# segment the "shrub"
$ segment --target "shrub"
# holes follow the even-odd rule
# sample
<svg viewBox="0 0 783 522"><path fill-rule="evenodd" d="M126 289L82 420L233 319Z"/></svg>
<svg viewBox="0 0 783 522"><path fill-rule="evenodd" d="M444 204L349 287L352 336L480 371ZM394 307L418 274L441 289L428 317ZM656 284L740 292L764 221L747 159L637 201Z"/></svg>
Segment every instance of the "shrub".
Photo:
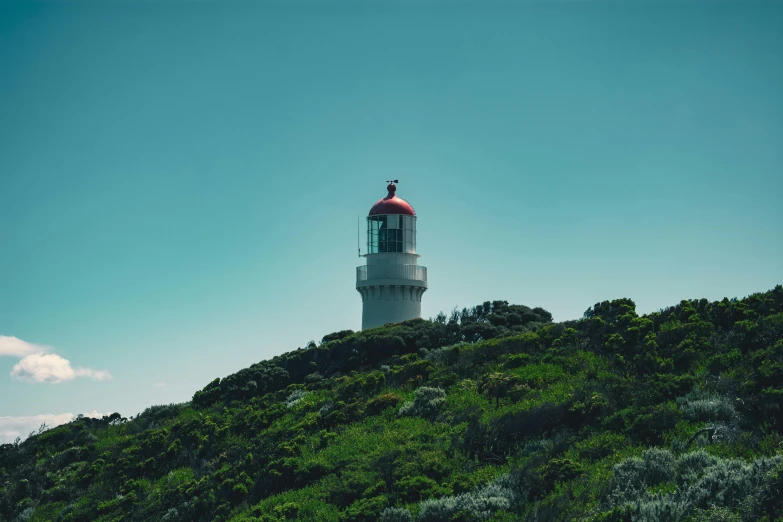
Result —
<svg viewBox="0 0 783 522"><path fill-rule="evenodd" d="M516 354L508 357L504 364L504 368L513 369L521 367L530 363L531 359L530 355L526 354Z"/></svg>
<svg viewBox="0 0 783 522"><path fill-rule="evenodd" d="M323 375L319 372L315 372L310 374L309 374L304 378L304 382L308 384L311 384L319 382L323 380L324 379Z"/></svg>
<svg viewBox="0 0 783 522"><path fill-rule="evenodd" d="M286 407L290 409L296 406L305 396L309 395L310 392L303 390L299 389L294 391L287 397L286 401Z"/></svg>
<svg viewBox="0 0 783 522"><path fill-rule="evenodd" d="M613 453L616 449L626 445L626 439L621 435L609 432L603 432L582 441L576 443L575 446L581 458L591 460L598 460Z"/></svg>
<svg viewBox="0 0 783 522"><path fill-rule="evenodd" d="M421 503L418 519L419 522L448 522L458 514L465 518L479 520L489 520L497 511L509 509L509 501L503 497L484 497L471 494L462 494L456 496L427 500Z"/></svg>
<svg viewBox="0 0 783 522"><path fill-rule="evenodd" d="M433 362L449 366L453 365L458 362L461 353L465 348L471 345L467 343L458 343L458 344L431 349L423 349L422 352L424 358Z"/></svg>
<svg viewBox="0 0 783 522"><path fill-rule="evenodd" d="M138 425L139 423L147 428L153 427L156 424L160 423L161 421L174 419L178 415L189 405L186 403L173 403L166 405L155 405L147 408L134 419Z"/></svg>
<svg viewBox="0 0 783 522"><path fill-rule="evenodd" d="M276 506L273 510L276 515L285 519L294 519L299 515L300 506L296 503L288 502L281 505Z"/></svg>
<svg viewBox="0 0 783 522"><path fill-rule="evenodd" d="M671 480L674 477L676 469L676 460L673 454L667 450L656 448L650 448L644 452L643 458L646 477L645 478L648 485L654 485Z"/></svg>
<svg viewBox="0 0 783 522"><path fill-rule="evenodd" d="M164 521L170 521L177 520L179 516L178 510L175 508L171 508L162 516L161 520Z"/></svg>
<svg viewBox="0 0 783 522"><path fill-rule="evenodd" d="M628 432L633 438L640 439L649 443L660 443L663 433L675 427L683 414L673 402L667 402L646 408L635 417L628 428Z"/></svg>
<svg viewBox="0 0 783 522"><path fill-rule="evenodd" d="M350 505L344 513L344 519L351 522L369 522L378 520L379 515L385 509L388 504L388 499L384 496L376 496L369 498L361 498Z"/></svg>
<svg viewBox="0 0 783 522"><path fill-rule="evenodd" d="M636 505L636 514L633 518L633 521L644 522L679 521L688 513L690 507L688 503L669 496L662 496L658 495L651 498L638 501Z"/></svg>
<svg viewBox="0 0 783 522"><path fill-rule="evenodd" d="M761 519L766 516L770 520L775 520L783 514L783 499L780 492L783 491L783 459L780 459L777 464L764 475L760 485L755 492L750 500L749 505L753 515L756 519Z"/></svg>
<svg viewBox="0 0 783 522"><path fill-rule="evenodd" d="M693 506L704 507L708 505L725 506L732 506L753 495L761 484L765 474L777 464L783 461L783 457L777 456L773 458L760 458L748 464L738 459L718 459L715 465L706 470L702 478L691 487L685 490L687 499Z"/></svg>
<svg viewBox="0 0 783 522"><path fill-rule="evenodd" d="M324 344L328 343L332 341L341 340L355 333L351 330L344 330L329 334L323 337L321 343Z"/></svg>
<svg viewBox="0 0 783 522"><path fill-rule="evenodd" d="M435 480L425 476L420 475L411 477L406 476L395 482L394 489L403 500L408 501L417 501L424 498L433 496L443 492Z"/></svg>
<svg viewBox="0 0 783 522"><path fill-rule="evenodd" d="M515 489L514 479L508 475L503 475L487 485L477 489L473 492L436 499L426 500L420 503L420 510L417 518L417 522L447 522L458 516L462 519L482 521L489 520L498 512L508 510L518 505L521 500Z"/></svg>
<svg viewBox="0 0 783 522"><path fill-rule="evenodd" d="M648 449L642 458L631 457L616 465L608 502L610 508L630 508L634 514L633 519L645 521L670 520L674 521L682 519L698 508L703 509L710 507L735 507L741 504L752 504L759 491L763 491L771 469L783 463L783 457L763 458L747 463L738 459L723 459L712 456L703 451L699 451L683 455L677 458L667 451L658 449ZM679 486L675 491L668 493L654 493L649 491L650 487L664 482L676 482Z"/></svg>
<svg viewBox="0 0 783 522"><path fill-rule="evenodd" d="M399 410L399 416L419 416L433 420L445 402L446 393L442 388L428 387L420 387L414 392L415 397L413 401L406 402Z"/></svg>
<svg viewBox="0 0 783 522"><path fill-rule="evenodd" d="M704 474L705 470L717 464L719 459L702 450L699 450L680 456L677 461L677 474L678 482L682 485L689 483L693 483L700 478Z"/></svg>
<svg viewBox="0 0 783 522"><path fill-rule="evenodd" d="M544 455L551 450L553 446L553 442L551 439L543 438L539 438L525 443L520 451L520 456Z"/></svg>
<svg viewBox="0 0 783 522"><path fill-rule="evenodd" d="M742 516L734 510L723 507L713 507L706 510L701 510L695 513L690 519L694 522L742 522Z"/></svg>
<svg viewBox="0 0 783 522"><path fill-rule="evenodd" d="M644 461L637 457L631 457L615 465L613 471L613 480L610 488L612 492L610 498L610 502L612 507L620 505L633 498L646 489L647 485L644 478Z"/></svg>
<svg viewBox="0 0 783 522"><path fill-rule="evenodd" d="M729 422L737 419L737 413L731 400L727 397L695 389L684 396L676 399L678 405L687 419L694 421L724 421Z"/></svg>
<svg viewBox="0 0 783 522"><path fill-rule="evenodd" d="M17 522L26 522L31 519L35 511L35 507L28 507L22 511L16 518Z"/></svg>
<svg viewBox="0 0 783 522"><path fill-rule="evenodd" d="M404 508L399 508L391 507L385 509L381 514L379 521L382 522L413 522L414 520L412 515L410 511Z"/></svg>
<svg viewBox="0 0 783 522"><path fill-rule="evenodd" d="M76 504L69 504L62 509L58 514L55 520L57 522L61 522L72 513L76 510Z"/></svg>
<svg viewBox="0 0 783 522"><path fill-rule="evenodd" d="M369 401L366 409L366 413L372 415L376 415L391 407L396 407L403 399L399 395L392 393L385 393Z"/></svg>
<svg viewBox="0 0 783 522"><path fill-rule="evenodd" d="M64 467L74 462L82 461L87 459L88 452L86 447L75 446L67 449L64 451L54 456L54 464L60 468Z"/></svg>
<svg viewBox="0 0 783 522"><path fill-rule="evenodd" d="M321 407L318 412L320 416L324 417L328 415L333 411L334 411L335 407L334 403L330 402L325 402Z"/></svg>

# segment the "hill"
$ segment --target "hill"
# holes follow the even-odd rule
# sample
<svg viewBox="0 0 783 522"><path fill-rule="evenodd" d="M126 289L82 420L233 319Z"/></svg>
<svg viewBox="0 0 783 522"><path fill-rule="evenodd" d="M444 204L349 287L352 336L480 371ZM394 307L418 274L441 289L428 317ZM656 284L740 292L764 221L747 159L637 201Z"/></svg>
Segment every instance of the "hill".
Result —
<svg viewBox="0 0 783 522"><path fill-rule="evenodd" d="M554 324L545 310L495 301L430 321L416 320L360 332L343 331L325 336L321 342L262 362L205 386L189 403L151 407L130 421L116 414L99 419L81 418L14 444L0 446L0 519L10 521L354 521L400 522L550 520L782 520L783 503L783 286L739 300L686 300L659 312L639 317L630 298L596 303L580 320Z"/></svg>

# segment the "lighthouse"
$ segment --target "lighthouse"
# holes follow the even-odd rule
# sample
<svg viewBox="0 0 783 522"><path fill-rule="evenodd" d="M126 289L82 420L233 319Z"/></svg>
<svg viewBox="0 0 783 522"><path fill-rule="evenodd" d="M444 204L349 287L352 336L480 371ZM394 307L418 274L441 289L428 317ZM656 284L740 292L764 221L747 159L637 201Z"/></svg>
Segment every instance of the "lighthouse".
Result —
<svg viewBox="0 0 783 522"><path fill-rule="evenodd" d="M356 288L362 299L362 330L390 323L394 323L421 317L421 299L427 288L427 268L419 265L416 250L416 213L408 202L396 196L396 180L387 186L388 194L373 205L367 217L367 234L366 265L357 267Z"/></svg>

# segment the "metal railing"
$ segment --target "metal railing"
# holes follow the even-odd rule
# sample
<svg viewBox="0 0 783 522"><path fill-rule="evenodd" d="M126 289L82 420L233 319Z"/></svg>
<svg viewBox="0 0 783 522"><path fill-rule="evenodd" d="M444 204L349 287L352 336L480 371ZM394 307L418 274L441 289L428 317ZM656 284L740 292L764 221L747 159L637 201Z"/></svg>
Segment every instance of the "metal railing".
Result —
<svg viewBox="0 0 783 522"><path fill-rule="evenodd" d="M427 270L425 266L407 264L403 265L395 264L387 265L366 265L357 267L357 282L379 279L397 279L406 280L427 281Z"/></svg>

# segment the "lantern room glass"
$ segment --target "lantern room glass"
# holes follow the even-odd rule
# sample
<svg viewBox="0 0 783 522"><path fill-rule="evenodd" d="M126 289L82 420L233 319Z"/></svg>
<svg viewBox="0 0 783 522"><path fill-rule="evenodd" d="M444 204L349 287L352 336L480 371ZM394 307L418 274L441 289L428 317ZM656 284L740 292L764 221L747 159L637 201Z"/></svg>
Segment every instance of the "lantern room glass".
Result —
<svg viewBox="0 0 783 522"><path fill-rule="evenodd" d="M373 215L367 217L367 250L368 254L395 252L416 254L416 217L407 215Z"/></svg>

